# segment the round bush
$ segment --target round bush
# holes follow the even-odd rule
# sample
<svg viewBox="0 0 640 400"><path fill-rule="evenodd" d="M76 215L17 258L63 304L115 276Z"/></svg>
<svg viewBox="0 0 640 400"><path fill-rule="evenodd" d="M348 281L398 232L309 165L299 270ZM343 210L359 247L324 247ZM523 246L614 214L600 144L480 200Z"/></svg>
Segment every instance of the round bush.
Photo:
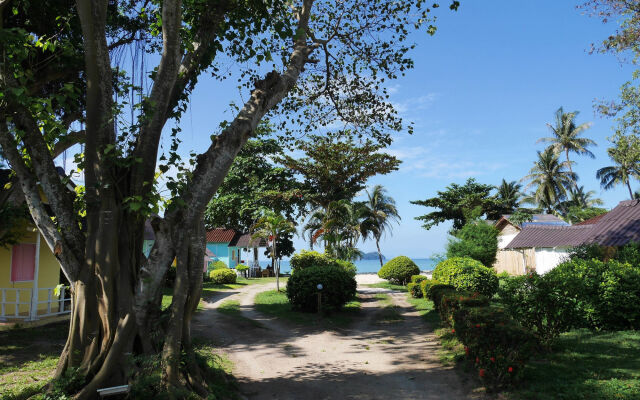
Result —
<svg viewBox="0 0 640 400"><path fill-rule="evenodd" d="M454 286L458 290L463 290L473 292L477 292L491 298L497 291L499 284L499 280L497 275L493 269L486 267L478 261L467 257L455 257L440 262L436 267L433 273L433 278L443 284Z"/></svg>
<svg viewBox="0 0 640 400"><path fill-rule="evenodd" d="M339 267L347 271L350 275L355 276L356 272L356 268L354 264L348 261L335 259L315 251L310 251L302 250L301 252L293 255L290 261L290 266L294 272L300 270L310 267L321 267L334 266Z"/></svg>
<svg viewBox="0 0 640 400"><path fill-rule="evenodd" d="M237 276L235 271L227 268L225 269L215 269L209 272L209 276L212 282L218 284L225 284L236 283Z"/></svg>
<svg viewBox="0 0 640 400"><path fill-rule="evenodd" d="M409 281L413 275L418 275L420 271L416 264L409 258L405 256L398 256L389 261L379 270L378 275L380 278L388 280L393 283L404 284Z"/></svg>
<svg viewBox="0 0 640 400"><path fill-rule="evenodd" d="M356 290L356 282L354 277L342 268L337 266L326 266L322 267L312 266L300 270L296 270L289 279L287 283L286 292L293 309L308 312L312 312L317 311L317 296L318 290L317 285L322 283L322 306L323 310L335 310L340 308L355 296Z"/></svg>
<svg viewBox="0 0 640 400"><path fill-rule="evenodd" d="M228 268L227 264L222 261L219 260L219 261L214 262L210 269L214 270L219 269L228 269Z"/></svg>

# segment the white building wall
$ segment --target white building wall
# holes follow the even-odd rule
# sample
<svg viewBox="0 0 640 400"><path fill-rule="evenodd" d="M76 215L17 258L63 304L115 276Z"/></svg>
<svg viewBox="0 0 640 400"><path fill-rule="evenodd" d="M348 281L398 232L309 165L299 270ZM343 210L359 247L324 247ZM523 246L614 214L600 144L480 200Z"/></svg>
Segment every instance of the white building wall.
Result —
<svg viewBox="0 0 640 400"><path fill-rule="evenodd" d="M505 248L517 235L520 232L516 232L516 233L500 235L498 237L498 248L501 249Z"/></svg>
<svg viewBox="0 0 640 400"><path fill-rule="evenodd" d="M565 247L558 247L554 248L535 248L536 264L536 270L539 274L543 274L549 271L567 259L569 254L569 248Z"/></svg>

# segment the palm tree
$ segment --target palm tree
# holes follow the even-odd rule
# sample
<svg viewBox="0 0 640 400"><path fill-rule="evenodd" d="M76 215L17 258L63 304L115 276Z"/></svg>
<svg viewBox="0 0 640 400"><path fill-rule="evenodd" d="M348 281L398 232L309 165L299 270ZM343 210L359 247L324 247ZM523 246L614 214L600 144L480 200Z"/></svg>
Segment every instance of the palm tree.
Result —
<svg viewBox="0 0 640 400"><path fill-rule="evenodd" d="M601 206L605 203L599 198L594 197L596 192L592 190L585 192L584 190L584 186L579 186L574 189L570 190L570 202L574 205L579 206L583 208L589 208L599 206Z"/></svg>
<svg viewBox="0 0 640 400"><path fill-rule="evenodd" d="M368 237L370 235L375 239L381 267L383 266L383 262L379 242L383 233L392 228L391 223L394 221L398 222L401 219L399 215L393 198L387 195L386 189L380 185L375 185L370 193L367 189L368 200L364 205L363 214L363 219L361 223L361 231L364 237Z"/></svg>
<svg viewBox="0 0 640 400"><path fill-rule="evenodd" d="M279 237L287 234L296 232L295 224L279 214L267 210L257 221L252 228L252 239L263 238L272 242L271 248L272 266L275 270L277 291L279 291L279 276L280 264L275 262L278 257L277 249L277 242Z"/></svg>
<svg viewBox="0 0 640 400"><path fill-rule="evenodd" d="M503 178L501 184L497 188L496 198L504 209L504 213L511 213L519 207L522 195L521 191L522 185L515 181L508 182Z"/></svg>
<svg viewBox="0 0 640 400"><path fill-rule="evenodd" d="M318 239L322 238L325 246L325 251L333 257L341 259L352 260L356 259L361 254L355 247L356 243L360 240L361 236L360 227L361 203L353 203L347 199L330 202L325 209L319 208L313 211L309 220L302 230L307 233L312 247Z"/></svg>
<svg viewBox="0 0 640 400"><path fill-rule="evenodd" d="M632 177L639 178L639 174L634 168L634 166L627 163L622 160L622 163L612 166L604 167L598 170L595 176L600 179L601 185L605 190L609 190L619 184L623 184L627 186L631 200L635 198L630 184L630 180Z"/></svg>
<svg viewBox="0 0 640 400"><path fill-rule="evenodd" d="M536 187L528 202L534 202L542 208L547 210L547 212L552 213L555 206L563 199L567 197L567 187L571 187L577 179L576 175L568 169L568 162L560 162L558 154L550 147L542 152L538 151L538 160L534 162L534 166L530 170L528 175L522 179L530 182L525 186L525 190Z"/></svg>
<svg viewBox="0 0 640 400"><path fill-rule="evenodd" d="M554 136L539 139L538 142L545 142L550 143L550 147L557 153L564 152L569 172L573 173L568 153L572 152L581 155L586 155L591 158L595 158L594 154L587 148L590 146L597 146L596 142L588 138L581 137L579 136L592 125L589 122L576 126L575 117L580 113L577 111L565 113L562 106L555 112L555 125L547 124Z"/></svg>

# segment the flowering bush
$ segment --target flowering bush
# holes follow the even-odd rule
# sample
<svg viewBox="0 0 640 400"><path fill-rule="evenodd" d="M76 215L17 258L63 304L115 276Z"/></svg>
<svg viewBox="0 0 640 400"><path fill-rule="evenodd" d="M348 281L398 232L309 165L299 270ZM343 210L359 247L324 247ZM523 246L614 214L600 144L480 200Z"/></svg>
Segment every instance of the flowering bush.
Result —
<svg viewBox="0 0 640 400"><path fill-rule="evenodd" d="M427 296L434 304L434 308L437 310L439 307L442 296L449 293L453 293L456 291L454 286L437 283L433 283L429 288L425 288L427 292L428 296Z"/></svg>
<svg viewBox="0 0 640 400"><path fill-rule="evenodd" d="M430 299L431 297L432 288L440 283L436 280L432 279L427 279L420 282L420 288L422 295L422 297Z"/></svg>
<svg viewBox="0 0 640 400"><path fill-rule="evenodd" d="M491 307L462 307L454 310L453 321L454 319L453 330L460 341L465 347L465 353L478 371L478 375L489 391L494 391L506 386L514 384L524 376L524 366L537 349L538 341L532 333L517 324L502 310Z"/></svg>
<svg viewBox="0 0 640 400"><path fill-rule="evenodd" d="M407 284L407 290L411 295L412 297L417 298L421 298L423 297L423 293L421 289L420 283L429 279L426 276L422 275L413 275L411 278L411 282Z"/></svg>
<svg viewBox="0 0 640 400"><path fill-rule="evenodd" d="M472 292L449 291L442 294L440 298L440 303L438 309L442 323L453 327L454 312L463 308L474 307L483 307L489 305L489 300L487 297L483 296L476 292L470 293Z"/></svg>

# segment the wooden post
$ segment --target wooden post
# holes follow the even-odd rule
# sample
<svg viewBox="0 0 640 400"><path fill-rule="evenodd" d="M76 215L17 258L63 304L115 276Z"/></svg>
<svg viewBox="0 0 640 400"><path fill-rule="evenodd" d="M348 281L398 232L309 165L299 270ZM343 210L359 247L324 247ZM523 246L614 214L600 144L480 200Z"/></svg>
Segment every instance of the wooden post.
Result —
<svg viewBox="0 0 640 400"><path fill-rule="evenodd" d="M37 316L39 293L38 286L39 270L40 248L40 232L36 230L36 241L35 260L34 275L32 288L30 316L29 319L32 320L37 320Z"/></svg>

